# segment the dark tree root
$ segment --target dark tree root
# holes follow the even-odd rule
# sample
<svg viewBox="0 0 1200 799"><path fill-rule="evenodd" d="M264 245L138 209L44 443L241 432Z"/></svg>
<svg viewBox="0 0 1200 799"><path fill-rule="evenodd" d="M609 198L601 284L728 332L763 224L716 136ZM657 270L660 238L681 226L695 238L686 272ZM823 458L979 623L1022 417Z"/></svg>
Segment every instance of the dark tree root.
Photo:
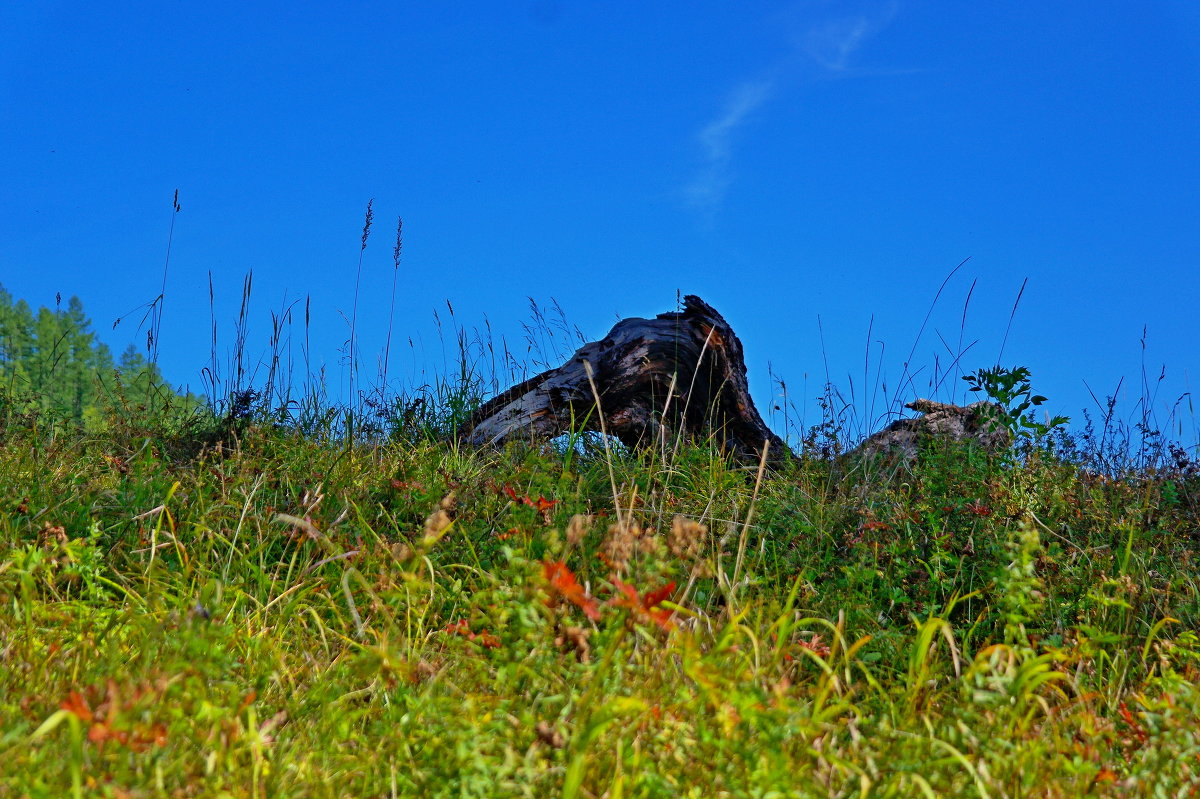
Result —
<svg viewBox="0 0 1200 799"><path fill-rule="evenodd" d="M786 444L765 425L749 394L742 345L724 317L697 296L687 295L681 312L662 313L653 319L632 318L619 321L602 340L585 344L566 363L518 384L485 403L460 432L461 440L476 445L500 445L510 440L551 438L572 431L605 432L633 449L680 436L692 440L712 440L738 460L755 462L761 459L765 445L768 461L779 463L791 453Z"/></svg>

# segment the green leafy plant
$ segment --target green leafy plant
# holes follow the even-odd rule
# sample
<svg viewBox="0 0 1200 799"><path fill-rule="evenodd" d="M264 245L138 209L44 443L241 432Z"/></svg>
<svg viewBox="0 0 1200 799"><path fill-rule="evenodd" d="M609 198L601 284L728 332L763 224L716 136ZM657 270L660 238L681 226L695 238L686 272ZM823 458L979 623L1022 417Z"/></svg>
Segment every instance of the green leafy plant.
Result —
<svg viewBox="0 0 1200 799"><path fill-rule="evenodd" d="M1039 618L1045 601L1044 585L1036 573L1036 564L1043 550L1037 529L1027 520L1009 531L1004 543L1006 552L1011 560L1000 572L997 582L1000 607L1004 621L1004 638L1006 644L1028 646L1030 640L1025 625Z"/></svg>
<svg viewBox="0 0 1200 799"><path fill-rule="evenodd" d="M1051 431L1068 423L1070 417L1054 416L1045 423L1037 421L1031 410L1043 404L1048 399L1044 396L1033 394L1030 381L1030 370L1026 367L1006 368L998 366L988 369L980 369L961 378L970 385L969 391L983 393L993 402L1000 406L996 424L1009 430L1013 436L1014 441L1040 439Z"/></svg>

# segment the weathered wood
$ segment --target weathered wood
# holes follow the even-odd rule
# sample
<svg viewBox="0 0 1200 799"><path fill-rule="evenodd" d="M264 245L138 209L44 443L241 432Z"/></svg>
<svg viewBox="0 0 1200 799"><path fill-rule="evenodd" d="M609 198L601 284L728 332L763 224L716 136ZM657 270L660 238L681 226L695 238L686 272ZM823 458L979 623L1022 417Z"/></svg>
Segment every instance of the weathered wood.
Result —
<svg viewBox="0 0 1200 799"><path fill-rule="evenodd" d="M702 440L712 439L738 459L755 462L761 455L765 443L769 460L778 462L790 452L784 442L765 425L749 394L742 345L723 316L697 296L685 296L683 311L659 314L655 319L632 318L619 321L602 341L586 343L563 366L542 373L511 388L485 403L460 432L461 439L476 445L498 445L513 439L548 439L570 431L605 431L630 447L644 446L678 436ZM596 393L600 398L600 414L596 406Z"/></svg>

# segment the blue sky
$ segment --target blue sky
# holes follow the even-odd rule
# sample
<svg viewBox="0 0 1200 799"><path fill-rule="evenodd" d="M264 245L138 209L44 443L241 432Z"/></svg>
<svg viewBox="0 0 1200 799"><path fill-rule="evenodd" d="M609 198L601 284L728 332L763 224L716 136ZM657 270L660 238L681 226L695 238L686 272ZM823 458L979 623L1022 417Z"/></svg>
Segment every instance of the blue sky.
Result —
<svg viewBox="0 0 1200 799"><path fill-rule="evenodd" d="M221 353L231 345L244 274L254 270L250 354L264 353L271 311L311 296L311 357L344 392L339 352L349 333L364 207L374 197L375 228L364 256L358 311L359 348L372 372L388 329L396 217L405 219L391 373L410 380L443 368L433 313L451 303L462 326L490 328L520 354L529 300L556 301L589 338L602 336L618 316L647 316L673 308L677 291L699 294L727 316L746 347L752 389L764 409L775 401L767 365L783 378L809 424L826 373L873 418L887 409L875 381L894 394L909 353L918 378L900 399L927 394L935 360L944 368L964 346L966 370L995 364L1018 291L1029 278L1005 345L1003 364L1029 366L1052 411L1074 415L1123 383L1121 408L1132 414L1145 370L1163 422L1176 398L1197 388L1200 281L1200 9L1192 2L997 4L934 2L619 2L535 0L507 3L85 3L42 1L0 9L0 284L36 305L77 294L114 350L136 339L137 314L112 331L112 321L156 296L161 285L174 190L180 193L166 292L160 362L170 380L197 388L211 351L208 275L213 276ZM969 258L947 285L919 342L917 333L945 276ZM1194 441L1197 420L1184 399L1178 437Z"/></svg>

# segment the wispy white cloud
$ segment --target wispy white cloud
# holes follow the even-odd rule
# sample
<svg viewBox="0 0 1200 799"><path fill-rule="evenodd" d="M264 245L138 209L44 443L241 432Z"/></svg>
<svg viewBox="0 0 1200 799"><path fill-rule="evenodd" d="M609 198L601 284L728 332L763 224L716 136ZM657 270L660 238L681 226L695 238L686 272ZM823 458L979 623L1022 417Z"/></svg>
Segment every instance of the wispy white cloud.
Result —
<svg viewBox="0 0 1200 799"><path fill-rule="evenodd" d="M718 114L699 129L695 137L700 153L700 164L683 191L687 203L711 222L734 180L734 153L738 134L772 98L806 76L811 77L813 62L823 74L843 77L880 73L877 68L865 70L857 65L855 57L868 41L891 23L899 9L898 0L864 0L849 14L844 11L852 3L837 1L838 17L822 13L821 6L829 7L829 3L800 2L790 8L781 18L785 26L792 29L791 50L762 74L768 76L742 82L727 96Z"/></svg>
<svg viewBox="0 0 1200 799"><path fill-rule="evenodd" d="M870 21L863 17L838 20L808 32L805 43L805 50L818 64L831 71L840 72L846 69L851 57L859 48L870 32Z"/></svg>
<svg viewBox="0 0 1200 799"><path fill-rule="evenodd" d="M798 44L804 53L824 69L836 73L842 73L853 67L853 58L866 41L890 24L898 12L898 4L894 1L880 4L873 2L856 13L828 19L820 23L806 25L802 35L798 37Z"/></svg>
<svg viewBox="0 0 1200 799"><path fill-rule="evenodd" d="M754 111L764 104L774 92L774 82L769 80L749 81L740 85L730 94L719 115L704 126L697 134L703 160L699 171L685 189L685 195L692 206L706 213L712 213L721 202L732 180L732 154L735 135L747 123Z"/></svg>

